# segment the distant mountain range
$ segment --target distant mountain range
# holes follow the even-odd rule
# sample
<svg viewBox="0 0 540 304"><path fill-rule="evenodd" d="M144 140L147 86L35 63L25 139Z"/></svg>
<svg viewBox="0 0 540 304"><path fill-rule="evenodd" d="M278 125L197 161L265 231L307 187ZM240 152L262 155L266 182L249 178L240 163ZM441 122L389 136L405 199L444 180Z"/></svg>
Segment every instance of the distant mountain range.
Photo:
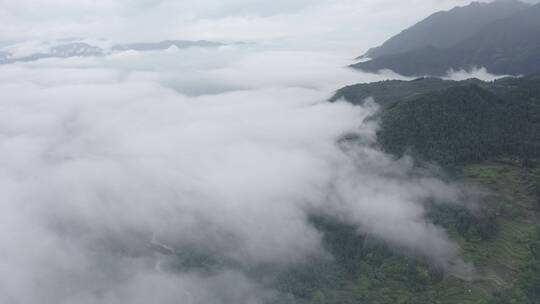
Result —
<svg viewBox="0 0 540 304"><path fill-rule="evenodd" d="M134 50L139 51L147 51L160 50L167 49L174 46L178 48L201 47L207 48L210 47L219 47L225 45L224 43L211 41L203 41L205 40L197 41L173 40L166 40L162 41L153 43L138 43L122 44L113 46L111 50L120 51Z"/></svg>
<svg viewBox="0 0 540 304"><path fill-rule="evenodd" d="M372 60L351 65L357 69L372 72L389 69L406 76L419 76L423 75L442 76L450 70L470 69L474 67L486 67L489 72L497 74L524 75L540 72L540 4L532 5L515 0L499 0L491 3L475 3L448 11L435 14L390 39L381 46L370 50L360 58L368 58Z"/></svg>
<svg viewBox="0 0 540 304"><path fill-rule="evenodd" d="M18 62L27 62L50 58L65 58L76 57L103 56L118 52L133 51L157 51L175 47L180 49L193 47L212 48L223 46L228 44L218 42L201 40L199 41L173 40L166 40L166 41L142 43L117 44L110 47L102 47L85 42L79 41L50 43L50 45L41 50L30 54L20 55L14 54L11 50L14 45L9 45L0 50L0 64L8 64Z"/></svg>

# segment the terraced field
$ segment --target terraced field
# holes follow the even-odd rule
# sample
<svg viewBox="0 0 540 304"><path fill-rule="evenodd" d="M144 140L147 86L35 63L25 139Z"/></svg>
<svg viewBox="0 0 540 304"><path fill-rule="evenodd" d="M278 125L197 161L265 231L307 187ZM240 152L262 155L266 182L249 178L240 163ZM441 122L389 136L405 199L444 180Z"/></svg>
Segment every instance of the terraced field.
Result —
<svg viewBox="0 0 540 304"><path fill-rule="evenodd" d="M519 161L500 159L496 161L464 166L457 171L455 178L475 187L484 195L478 206L464 207L453 207L436 212L434 220L446 228L451 238L461 246L464 260L474 266L473 275L468 277L454 273L446 273L433 267L429 263L383 246L378 246L352 253L344 248L363 247L363 239L345 228L333 229L324 228L325 233L330 235L329 239L339 239L340 243L332 247L332 253L339 257L334 264L308 265L303 272L309 276L302 275L302 270L291 274L287 279L297 285L287 291L292 293L289 299L278 303L320 303L331 304L364 303L421 304L425 303L454 304L503 304L516 303L537 304L540 299L531 295L530 277L540 277L540 273L532 273L538 260L533 253L533 245L540 242L540 206L535 188L540 178L540 170L533 166L525 166ZM321 284L312 284L300 278L313 276L314 270Z"/></svg>
<svg viewBox="0 0 540 304"><path fill-rule="evenodd" d="M482 298L489 299L495 293L512 287L520 277L533 258L531 254L531 246L538 238L537 231L540 221L538 198L533 190L539 180L539 169L524 166L519 162L506 159L501 159L497 161L465 166L462 171L462 178L468 182L475 184L490 192L481 206L487 211L496 212L497 233L494 239L480 242L459 240L466 258L474 263L479 277L472 284L484 290L485 294Z"/></svg>

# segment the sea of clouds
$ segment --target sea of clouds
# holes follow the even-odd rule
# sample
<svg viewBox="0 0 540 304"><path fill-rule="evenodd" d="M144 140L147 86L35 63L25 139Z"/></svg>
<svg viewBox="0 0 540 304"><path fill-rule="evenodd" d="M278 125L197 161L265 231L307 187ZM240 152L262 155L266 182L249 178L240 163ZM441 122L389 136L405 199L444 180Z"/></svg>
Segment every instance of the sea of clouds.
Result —
<svg viewBox="0 0 540 304"><path fill-rule="evenodd" d="M192 303L197 304L262 303L276 296L276 291L251 275L253 269L286 269L309 258L328 255L321 246L321 234L309 222L310 215L321 214L355 225L360 233L371 235L393 246L410 250L449 270L463 267L458 246L449 240L444 230L425 219L424 201L460 202L467 191L425 172L419 173L409 158L395 159L376 149L377 122L369 118L379 110L372 100L360 107L343 102L327 103L334 90L344 85L402 77L393 73L365 74L344 68L349 62L331 53L277 50L253 45L234 45L210 49L196 48L146 52L127 51L100 57L55 58L0 66L0 189L0 303ZM192 256L205 258L207 267L187 267Z"/></svg>

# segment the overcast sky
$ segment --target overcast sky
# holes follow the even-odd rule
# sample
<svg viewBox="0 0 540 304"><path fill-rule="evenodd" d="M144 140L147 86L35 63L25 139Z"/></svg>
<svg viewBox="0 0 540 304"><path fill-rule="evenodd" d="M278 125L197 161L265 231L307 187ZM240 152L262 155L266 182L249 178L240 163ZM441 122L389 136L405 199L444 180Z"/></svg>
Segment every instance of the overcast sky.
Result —
<svg viewBox="0 0 540 304"><path fill-rule="evenodd" d="M369 47L379 43L408 26L436 11L467 4L470 0L415 0L405 1L383 0L183 0L25 0L2 0L0 6L0 41L78 37L91 38L105 38L117 41L152 41L164 39L203 39L252 41L284 45L291 48L328 49L357 54Z"/></svg>

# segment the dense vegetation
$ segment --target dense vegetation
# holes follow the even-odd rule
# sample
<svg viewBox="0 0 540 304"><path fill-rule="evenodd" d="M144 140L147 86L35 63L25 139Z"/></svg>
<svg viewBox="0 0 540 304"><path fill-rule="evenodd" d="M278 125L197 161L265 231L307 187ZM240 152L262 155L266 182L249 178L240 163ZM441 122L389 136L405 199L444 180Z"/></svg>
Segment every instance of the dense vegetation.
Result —
<svg viewBox="0 0 540 304"><path fill-rule="evenodd" d="M331 98L331 101L336 101L344 98L347 102L358 105L362 105L368 97L373 97L379 105L386 107L390 106L398 102L415 98L425 93L434 92L453 87L457 85L476 84L482 84L482 81L474 79L463 81L458 83L454 81L444 80L437 78L419 78L413 81L390 80L375 83L357 84L345 87L337 91L335 95Z"/></svg>
<svg viewBox="0 0 540 304"><path fill-rule="evenodd" d="M289 295L288 303L429 303L437 297L438 292L430 288L430 286L440 286L445 277L443 271L431 266L427 261L405 254L400 254L394 249L375 239L360 235L356 227L340 223L333 220L321 218L314 218L313 223L324 235L323 243L328 251L335 259L313 261L301 267L287 271L278 278L278 288L284 293Z"/></svg>
<svg viewBox="0 0 540 304"><path fill-rule="evenodd" d="M535 237L529 246L530 252L530 258L522 270L523 272L521 276L512 288L496 293L493 303L496 304L521 303L526 304L535 304L540 303L540 228L538 228L535 234Z"/></svg>
<svg viewBox="0 0 540 304"><path fill-rule="evenodd" d="M324 245L334 259L322 259L307 261L304 265L282 272L275 280L274 285L283 295L274 303L281 304L291 304L324 303L328 304L361 303L393 303L428 304L435 303L460 304L467 303L506 304L515 303L540 304L540 210L532 186L540 180L540 168L523 166L522 162L505 159L461 166L455 177L469 183L475 183L490 189L493 193L484 199L479 206L443 205L428 203L429 217L431 221L446 228L453 240L460 244L465 259L475 265L475 277L469 280L437 268L425 260L405 251L393 248L377 240L360 234L356 227L325 218L313 218L312 223L324 234Z"/></svg>
<svg viewBox="0 0 540 304"><path fill-rule="evenodd" d="M505 18L491 22L479 31L473 29L466 31L470 36L452 46L446 47L433 43L426 43L414 49L409 49L399 53L393 53L377 57L370 61L359 63L351 66L358 69L374 72L384 69L390 69L400 74L409 76L420 75L432 75L439 76L444 75L450 70L469 69L473 67L485 67L491 72L497 74L526 75L540 72L540 4L538 4Z"/></svg>
<svg viewBox="0 0 540 304"><path fill-rule="evenodd" d="M352 86L339 90L333 100L344 98L356 104L361 104L366 97L371 96L383 105L383 110L380 115L381 125L378 135L380 144L388 152L398 155L409 153L424 160L437 162L444 165L451 165L481 161L503 156L514 156L525 159L540 157L540 77L535 76L520 78L508 78L492 82L484 82L477 80L470 80L458 82L424 78L409 82L403 81L390 81Z"/></svg>
<svg viewBox="0 0 540 304"><path fill-rule="evenodd" d="M363 303L402 303L420 304L425 303L540 304L540 158L537 153L540 133L540 77L531 76L523 78L509 78L490 83L473 80L458 82L429 79L420 79L411 82L393 81L352 86L340 90L333 99L346 98L359 105L369 95L384 104L378 118L383 123L380 132L382 147L398 156L408 149L424 159L435 160L451 171L452 177L467 184L477 185L489 190L489 194L475 205L426 203L428 220L445 228L452 239L461 246L463 258L475 266L475 274L471 279L440 269L424 259L402 249L392 247L379 240L362 234L356 227L323 217L312 217L311 222L323 235L323 244L333 259L313 259L300 266L279 273L271 284L282 293L275 303L280 304L324 303L328 304Z"/></svg>
<svg viewBox="0 0 540 304"><path fill-rule="evenodd" d="M339 303L416 304L430 303L458 304L540 304L540 76L531 75L523 78L507 78L492 82L476 80L452 81L433 78L420 78L413 81L389 81L349 86L337 91L331 101L344 100L361 106L370 96L381 105L381 110L373 119L379 120L378 140L381 148L397 157L408 154L417 159L438 164L454 179L486 189L488 194L475 205L426 203L428 220L446 229L451 238L461 246L463 259L473 264L475 271L472 278L438 268L427 260L363 234L356 227L342 223L335 219L314 216L310 222L323 234L323 245L333 258L312 259L297 267L278 273L270 284L281 293L275 304ZM413 51L408 55L390 53L421 44L428 38L422 30L425 24L445 24L448 20L468 13L462 9L480 9L476 5L433 16L411 30L406 31L379 48L371 50L367 55L377 59L357 66L373 70L390 67L405 74L442 74L449 68L476 65L486 66L496 72L540 71L540 5L509 18L493 22L457 49L443 49L434 38L431 44ZM511 5L517 2L496 2Z"/></svg>

